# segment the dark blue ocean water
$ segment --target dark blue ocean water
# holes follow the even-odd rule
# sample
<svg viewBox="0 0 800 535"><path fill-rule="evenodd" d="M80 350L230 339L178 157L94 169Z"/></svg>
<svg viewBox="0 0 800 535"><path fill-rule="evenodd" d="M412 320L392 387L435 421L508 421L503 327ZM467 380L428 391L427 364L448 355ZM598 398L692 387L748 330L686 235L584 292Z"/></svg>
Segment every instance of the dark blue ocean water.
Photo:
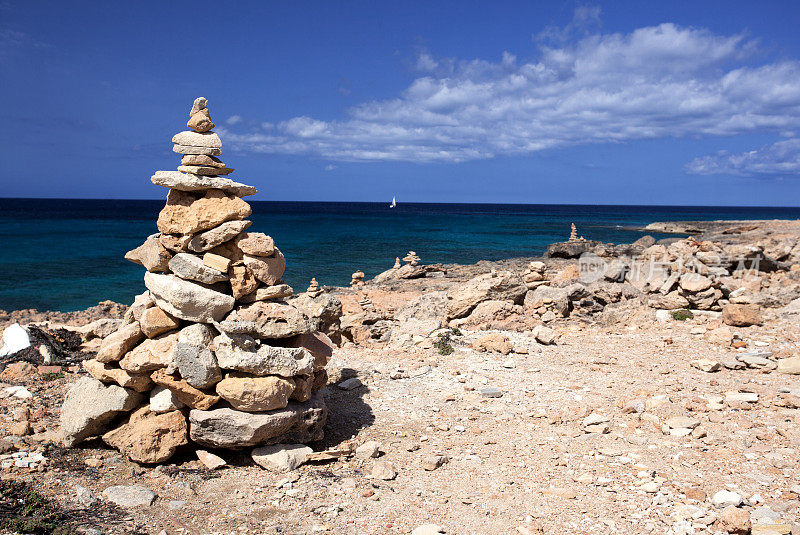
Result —
<svg viewBox="0 0 800 535"><path fill-rule="evenodd" d="M425 263L463 263L542 254L548 243L568 239L571 221L585 238L617 243L633 242L643 234L618 227L639 226L655 221L734 219L800 219L800 208L753 208L703 207L538 205L402 204L391 210L386 203L253 202L252 230L271 234L288 259L286 281L298 291L303 291L313 275L321 284L346 285L355 269L362 269L370 277L392 266L395 258L413 248ZM107 299L129 304L135 294L143 292L143 268L122 259L125 252L141 244L148 235L157 231L155 221L164 201L24 199L0 199L0 309L32 308L67 311L82 309Z"/></svg>

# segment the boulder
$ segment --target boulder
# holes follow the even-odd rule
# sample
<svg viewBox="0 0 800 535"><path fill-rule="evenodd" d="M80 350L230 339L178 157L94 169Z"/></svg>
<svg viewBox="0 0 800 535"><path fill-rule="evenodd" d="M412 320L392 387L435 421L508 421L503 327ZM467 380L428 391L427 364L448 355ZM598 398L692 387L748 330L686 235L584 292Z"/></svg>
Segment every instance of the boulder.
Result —
<svg viewBox="0 0 800 535"><path fill-rule="evenodd" d="M299 334L306 333L312 330L308 320L295 308L285 303L257 301L251 304L246 304L230 313L225 319L231 321L252 322L253 328L252 334L262 339L272 339L287 338Z"/></svg>
<svg viewBox="0 0 800 535"><path fill-rule="evenodd" d="M558 315L565 317L569 315L569 292L564 288L548 286L539 286L533 290L527 291L524 298L523 305L526 310L535 310L541 307L551 308Z"/></svg>
<svg viewBox="0 0 800 535"><path fill-rule="evenodd" d="M106 386L98 380L88 377L82 377L71 386L67 392L61 408L60 420L65 446L70 447L90 437L104 433L109 425L116 416L122 413L131 411L141 404L143 396L133 390L114 385Z"/></svg>
<svg viewBox="0 0 800 535"><path fill-rule="evenodd" d="M413 299L395 313L394 319L399 323L392 330L392 341L397 341L409 336L426 336L446 323L448 302L446 291L437 291L423 294Z"/></svg>
<svg viewBox="0 0 800 535"><path fill-rule="evenodd" d="M151 412L156 413L162 413L174 411L184 407L185 406L177 397L174 392L161 386L155 386L150 393L149 406Z"/></svg>
<svg viewBox="0 0 800 535"><path fill-rule="evenodd" d="M168 374L163 369L159 369L151 375L151 379L157 384L172 391L179 400L186 405L195 409L207 410L218 402L220 398L218 396L207 394L190 385L184 380L176 378Z"/></svg>
<svg viewBox="0 0 800 535"><path fill-rule="evenodd" d="M143 244L125 254L125 259L143 266L150 272L163 272L168 271L168 263L172 255L159 241L159 234L153 234L148 237Z"/></svg>
<svg viewBox="0 0 800 535"><path fill-rule="evenodd" d="M158 229L165 234L192 234L215 227L227 221L244 219L251 214L251 207L240 198L232 194L228 194L219 189L212 189L199 193L185 192L175 189L171 189L167 197L167 203L160 213L158 219Z"/></svg>
<svg viewBox="0 0 800 535"><path fill-rule="evenodd" d="M665 295L657 294L649 298L648 303L650 307L659 309L670 310L686 309L690 304L688 300L682 296L676 291L672 291Z"/></svg>
<svg viewBox="0 0 800 535"><path fill-rule="evenodd" d="M236 238L235 243L245 254L253 256L264 257L268 257L274 254L276 250L273 238L263 233L243 232Z"/></svg>
<svg viewBox="0 0 800 535"><path fill-rule="evenodd" d="M172 362L172 358L174 350L178 337L178 332L174 333L162 335L156 338L146 340L121 359L119 364L122 369L132 373L140 373L149 372L169 366Z"/></svg>
<svg viewBox="0 0 800 535"><path fill-rule="evenodd" d="M761 310L758 305L748 304L729 304L723 307L723 311L722 318L724 323L728 325L741 327L755 325L761 325L763 321L761 314Z"/></svg>
<svg viewBox="0 0 800 535"><path fill-rule="evenodd" d="M234 220L223 223L219 226L192 236L186 245L187 250L196 253L205 252L213 248L234 238L249 227L253 223L248 220Z"/></svg>
<svg viewBox="0 0 800 535"><path fill-rule="evenodd" d="M544 257L553 258L578 258L582 254L593 251L597 246L602 246L602 242L591 240L576 240L578 241L559 242L548 245L547 251Z"/></svg>
<svg viewBox="0 0 800 535"><path fill-rule="evenodd" d="M227 408L222 408L211 410L192 410L189 415L191 440L203 445L217 448L238 449L249 446L264 445L281 441L305 443L322 439L327 410L324 403L318 394L305 403L289 402L285 408L262 413L249 413Z"/></svg>
<svg viewBox="0 0 800 535"><path fill-rule="evenodd" d="M233 309L235 302L233 296L224 294L192 282L186 281L174 275L153 274L148 272L145 276L145 284L158 306L171 315L189 321L207 323L214 321L219 321L222 317Z"/></svg>
<svg viewBox="0 0 800 535"><path fill-rule="evenodd" d="M235 335L221 334L214 339L213 346L218 364L221 368L259 375L277 375L283 377L291 377L297 375L309 375L314 369L315 358L305 348L283 347L276 347L260 343L248 335Z"/></svg>
<svg viewBox="0 0 800 535"><path fill-rule="evenodd" d="M188 443L187 435L188 431L185 417L179 410L159 414L152 412L146 407L142 407L133 413L126 423L115 429L104 434L102 438L108 445L117 449L133 461L143 463L157 463L164 462L172 456L178 447Z"/></svg>
<svg viewBox="0 0 800 535"><path fill-rule="evenodd" d="M95 359L100 362L105 363L118 361L128 352L140 342L146 338L138 321L134 322L123 326L117 331L113 333L103 340L97 353Z"/></svg>
<svg viewBox="0 0 800 535"><path fill-rule="evenodd" d="M206 176L180 171L158 171L150 178L153 184L179 191L192 192L200 192L212 189L219 190L223 192L237 197L241 197L253 195L257 193L256 187L246 185L227 178L216 176Z"/></svg>
<svg viewBox="0 0 800 535"><path fill-rule="evenodd" d="M229 374L215 386L217 394L228 402L234 409L249 412L262 412L286 407L290 396L295 388L295 384L292 380L274 376L262 377L255 377L233 372Z"/></svg>
<svg viewBox="0 0 800 535"><path fill-rule="evenodd" d="M272 256L252 256L244 253L243 260L245 265L253 274L260 281L268 285L274 285L282 280L286 265L285 257L276 247Z"/></svg>
<svg viewBox="0 0 800 535"><path fill-rule="evenodd" d="M507 271L480 275L463 284L456 287L448 292L448 298L447 315L449 319L465 317L481 302L488 300L508 300L516 303L522 300L527 290L526 286L519 276Z"/></svg>
<svg viewBox="0 0 800 535"><path fill-rule="evenodd" d="M179 320L163 311L160 307L154 306L143 311L139 320L142 331L148 338L153 338L178 328L180 324Z"/></svg>
<svg viewBox="0 0 800 535"><path fill-rule="evenodd" d="M87 359L82 362L83 369L96 379L105 383L115 383L122 387L129 388L139 392L147 392L152 388L153 384L148 374L134 374L122 369L113 367L108 364L104 364L94 359Z"/></svg>
<svg viewBox="0 0 800 535"><path fill-rule="evenodd" d="M289 301L289 304L297 308L304 315L310 319L311 326L311 330L321 331L333 336L334 334L338 335L342 313L342 304L340 300L334 296L326 293L321 294L315 297L304 293Z"/></svg>
<svg viewBox="0 0 800 535"><path fill-rule="evenodd" d="M216 357L210 348L216 331L204 324L194 324L182 329L179 334L173 357L173 364L178 370L181 376L187 383L196 388L209 388L221 380L222 376Z"/></svg>
<svg viewBox="0 0 800 535"><path fill-rule="evenodd" d="M505 355L513 352L513 346L508 337L500 333L491 333L481 337L471 344L473 348L478 351L495 352Z"/></svg>
<svg viewBox="0 0 800 535"><path fill-rule="evenodd" d="M693 293L701 292L710 288L713 283L711 279L695 272L690 272L682 275L679 281L680 287L685 291Z"/></svg>
<svg viewBox="0 0 800 535"><path fill-rule="evenodd" d="M273 472L288 472L294 470L301 465L306 462L313 450L309 447L301 444L277 444L275 445L267 446L256 448L252 451L251 456L254 462L263 468Z"/></svg>
<svg viewBox="0 0 800 535"><path fill-rule="evenodd" d="M178 253L169 261L169 268L171 272L182 279L195 281L210 285L219 282L228 281L228 275L204 264L203 259L198 256L188 253Z"/></svg>

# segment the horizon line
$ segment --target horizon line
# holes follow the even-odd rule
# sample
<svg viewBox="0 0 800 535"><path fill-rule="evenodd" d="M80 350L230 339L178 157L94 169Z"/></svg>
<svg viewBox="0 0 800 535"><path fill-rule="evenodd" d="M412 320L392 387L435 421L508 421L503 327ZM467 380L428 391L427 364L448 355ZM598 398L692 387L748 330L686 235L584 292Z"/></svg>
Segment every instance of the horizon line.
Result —
<svg viewBox="0 0 800 535"><path fill-rule="evenodd" d="M763 208L786 209L800 209L800 205L748 205L726 204L719 205L705 204L645 204L627 203L619 204L597 203L561 203L557 202L543 203L483 202L472 201L454 202L428 201L404 201L398 202L398 206L405 204L416 205L420 204L443 205L483 205L506 206L581 206L604 207L650 207L673 208ZM118 201L151 202L159 201L163 199L145 198L121 198L99 197L0 197L0 201L36 200L87 201ZM328 204L384 204L388 202L384 200L368 201L335 200L326 201L311 200L245 200L249 203L305 203Z"/></svg>

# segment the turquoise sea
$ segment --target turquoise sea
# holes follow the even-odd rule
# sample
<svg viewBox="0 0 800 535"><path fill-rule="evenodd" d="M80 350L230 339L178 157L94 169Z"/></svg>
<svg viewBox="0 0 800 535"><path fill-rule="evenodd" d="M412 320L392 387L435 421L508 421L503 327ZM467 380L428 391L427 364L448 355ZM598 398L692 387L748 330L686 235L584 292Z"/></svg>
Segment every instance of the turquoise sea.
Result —
<svg viewBox="0 0 800 535"><path fill-rule="evenodd" d="M400 203L394 210L384 203L253 202L252 230L272 235L288 260L286 281L298 291L303 291L313 275L324 285L346 285L355 269L362 269L369 278L392 266L395 258L415 249L425 263L472 263L482 260L541 255L549 243L568 239L571 221L585 238L617 243L632 242L643 235L631 228L655 221L735 219L799 219L800 208L541 205L451 204ZM157 230L155 220L165 201L50 199L0 199L0 310L31 308L68 311L82 309L107 299L127 303L144 290L142 267L123 260L123 255Z"/></svg>

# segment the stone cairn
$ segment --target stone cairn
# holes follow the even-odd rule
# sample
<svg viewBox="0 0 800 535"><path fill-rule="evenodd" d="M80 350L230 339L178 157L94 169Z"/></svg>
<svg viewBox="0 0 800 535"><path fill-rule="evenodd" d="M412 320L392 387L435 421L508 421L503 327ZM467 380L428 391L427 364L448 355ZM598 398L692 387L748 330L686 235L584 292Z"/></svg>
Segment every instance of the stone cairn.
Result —
<svg viewBox="0 0 800 535"><path fill-rule="evenodd" d="M584 240L586 239L581 236L579 237L577 233L577 229L575 224L571 222L571 233L568 241L571 242L582 241L586 241Z"/></svg>
<svg viewBox="0 0 800 535"><path fill-rule="evenodd" d="M219 158L221 145L204 98L197 98L192 107L187 126L193 130L175 134L173 151L183 156L177 171L157 171L150 181L169 190L166 203L157 220L159 233L149 236L144 244L126 254L127 259L144 266L146 292L136 297L118 330L104 339L94 359L83 362L90 376L79 379L66 394L61 417L65 445L72 446L95 435L136 462L157 463L168 460L178 448L191 443L212 448L237 449L321 440L327 409L318 391L328 382L325 367L333 346L325 335L314 331L309 318L282 298L292 296L292 289L282 281L286 261L270 236L249 231L251 208L241 197L255 194L257 189L222 177L232 172ZM252 456L258 462L258 447Z"/></svg>
<svg viewBox="0 0 800 535"><path fill-rule="evenodd" d="M317 297L323 293L323 290L320 288L316 278L312 278L306 292L309 296L313 298Z"/></svg>
<svg viewBox="0 0 800 535"><path fill-rule="evenodd" d="M418 266L421 260L419 256L413 251L409 251L408 255L402 259L409 265L414 266Z"/></svg>
<svg viewBox="0 0 800 535"><path fill-rule="evenodd" d="M350 285L355 287L359 287L364 285L364 281L365 275L363 271L358 270L352 274L351 279Z"/></svg>

